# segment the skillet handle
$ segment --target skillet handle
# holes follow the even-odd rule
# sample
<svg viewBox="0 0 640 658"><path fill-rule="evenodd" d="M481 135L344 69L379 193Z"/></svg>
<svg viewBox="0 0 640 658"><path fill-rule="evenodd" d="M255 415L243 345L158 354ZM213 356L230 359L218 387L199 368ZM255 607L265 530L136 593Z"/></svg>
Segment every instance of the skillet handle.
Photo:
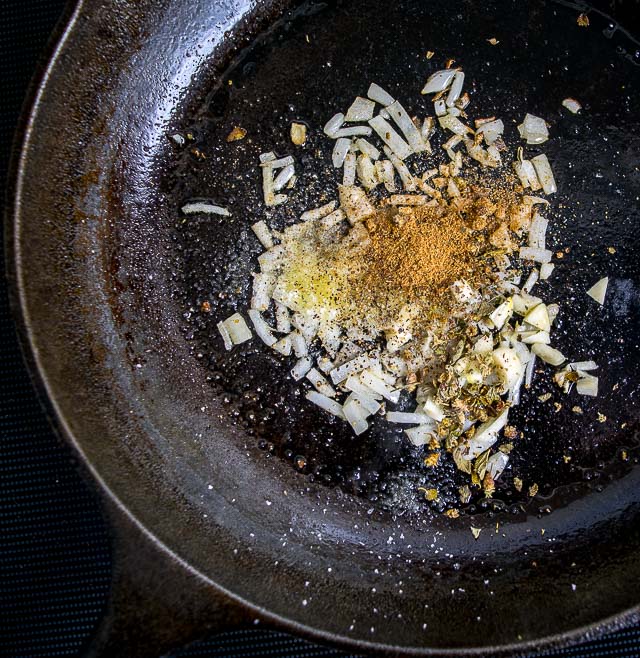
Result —
<svg viewBox="0 0 640 658"><path fill-rule="evenodd" d="M109 501L106 506L113 531L113 578L110 597L105 614L89 647L83 655L89 658L112 658L117 655L132 658L158 658L170 651L213 633L249 627L254 623L255 615L229 599L221 592L191 572L159 547L132 522L113 502Z"/></svg>

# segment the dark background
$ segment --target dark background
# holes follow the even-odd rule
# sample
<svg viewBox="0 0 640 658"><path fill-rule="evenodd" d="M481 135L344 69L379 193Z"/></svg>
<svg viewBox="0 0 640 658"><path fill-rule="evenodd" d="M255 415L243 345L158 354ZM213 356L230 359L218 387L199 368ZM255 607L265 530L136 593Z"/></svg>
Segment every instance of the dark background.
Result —
<svg viewBox="0 0 640 658"><path fill-rule="evenodd" d="M109 594L112 570L110 536L98 494L81 478L70 450L56 439L36 398L20 354L10 314L4 277L0 277L0 657L22 658L80 656L103 613ZM0 184L4 185L13 135L30 80L41 66L51 44L49 38L64 9L64 0L0 0ZM228 657L255 656L337 657L346 655L284 634L257 630L228 632L176 652L171 658L194 656ZM601 656L620 657L640 656L640 627L571 649L540 655L582 658ZM627 17L637 19L638 2L632 2L634 10Z"/></svg>

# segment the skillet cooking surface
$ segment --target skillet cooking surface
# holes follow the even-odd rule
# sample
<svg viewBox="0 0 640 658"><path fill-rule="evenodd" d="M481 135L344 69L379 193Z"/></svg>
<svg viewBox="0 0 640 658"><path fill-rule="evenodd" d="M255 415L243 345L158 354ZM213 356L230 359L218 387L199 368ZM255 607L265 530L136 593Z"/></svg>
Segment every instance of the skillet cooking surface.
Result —
<svg viewBox="0 0 640 658"><path fill-rule="evenodd" d="M636 407L639 249L633 238L638 221L639 171L638 68L617 53L599 31L577 28L574 13L554 5L456 2L445 7L430 2L305 4L242 52L268 16L238 5L234 16L195 1L187 6L135 10L123 5L82 26L67 48L77 57L85 41L101 37L95 62L84 72L63 75L36 118L47 135L31 147L23 176L32 182L16 231L21 298L38 366L64 428L105 484L158 539L201 574L295 630L334 640L411 648L468 648L523 643L603 621L637 605L637 530ZM431 482L417 451L406 444L400 432L381 425L360 438L308 406L287 376L289 366L255 341L226 354L214 328L217 321L249 303L247 285L260 249L248 226L263 217L256 156L267 149L296 155L299 180L290 202L268 216L270 225L280 228L334 189L326 165L332 144L319 130L327 118L375 80L419 115L430 110L418 93L427 75L455 56L473 89L473 115L520 119L526 110L550 120L553 139L543 146L554 166L559 192L553 199L552 247L572 249L558 263L545 296L562 304L558 347L574 357L599 361L601 393L594 401L568 395L557 415L536 396L553 389L548 372L538 377L513 420L526 433L492 503L476 502L455 522L431 514L415 489ZM233 219L180 219L178 207L193 197L212 198L231 208ZM583 291L604 274L612 278L606 308L595 308ZM309 123L311 136L304 148L290 146L287 127L293 118ZM170 143L168 134L192 131L204 161ZM516 473L541 487L535 500L523 498L509 484ZM437 485L453 499L458 482L452 468L444 468ZM216 49L216 38L245 11L249 12L232 39ZM571 94L586 108L577 117L560 110L561 100ZM249 131L246 140L227 145L224 138L235 124ZM484 529L476 542L468 529L471 524ZM69 140L56 142L53 125ZM62 155L51 163L52 146ZM59 213L74 221L55 222Z"/></svg>

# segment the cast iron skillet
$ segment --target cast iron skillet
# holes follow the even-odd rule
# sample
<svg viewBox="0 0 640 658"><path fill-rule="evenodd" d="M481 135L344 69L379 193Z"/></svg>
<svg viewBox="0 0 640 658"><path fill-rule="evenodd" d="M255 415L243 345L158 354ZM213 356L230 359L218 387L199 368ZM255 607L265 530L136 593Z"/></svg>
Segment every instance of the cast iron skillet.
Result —
<svg viewBox="0 0 640 658"><path fill-rule="evenodd" d="M593 11L589 29L576 26L577 8L549 2L368 2L357 0L288 6L279 2L135 1L82 2L72 15L36 96L16 168L14 201L8 226L15 300L30 360L57 426L108 494L123 523L139 533L113 605L124 605L130 624L103 632L94 655L151 655L171 645L171 632L183 638L212 627L262 622L364 652L370 650L402 655L508 655L572 641L637 619L640 541L637 454L638 328L640 250L637 245L640 133L637 99L640 79L629 36ZM579 358L595 357L602 367L598 399L556 398L564 405L558 413L537 398L554 386L541 374L514 418L525 435L493 501L474 500L456 520L434 514L416 488L432 481L450 505L459 482L453 468L444 468L435 482L421 464L420 453L382 424L358 439L308 406L286 377L288 365L253 342L227 355L215 333L215 322L248 302L247 282L260 249L247 227L263 215L256 155L267 148L296 155L300 179L288 205L267 216L271 225L282 226L326 194L328 170L315 173L331 147L318 128L374 79L419 114L428 111L418 92L425 78L451 56L466 69L476 116L521 117L526 109L550 120L554 139L545 146L559 180L550 239L556 251L569 247L545 293L562 303L558 346ZM180 203L195 197L212 198L233 208L233 220L181 219ZM137 592L146 569L167 563L180 565L172 579ZM606 273L612 278L607 306L596 309L583 291ZM311 127L308 145L296 151L287 140L288 124L303 119ZM511 485L516 473L540 489L532 499ZM559 103L570 94L585 105L578 117L561 110ZM228 145L223 138L235 124L248 130L247 140ZM146 608L164 613L163 623L139 625ZM177 131L194 137L180 149L167 137ZM469 526L483 528L476 542ZM190 589L200 604L187 603Z"/></svg>

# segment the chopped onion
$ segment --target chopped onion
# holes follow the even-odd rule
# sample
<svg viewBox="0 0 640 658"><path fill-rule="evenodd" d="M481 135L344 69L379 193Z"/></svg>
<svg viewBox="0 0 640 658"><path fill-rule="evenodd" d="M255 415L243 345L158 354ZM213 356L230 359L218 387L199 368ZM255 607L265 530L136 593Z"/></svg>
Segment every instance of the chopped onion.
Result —
<svg viewBox="0 0 640 658"><path fill-rule="evenodd" d="M493 351L493 339L491 335L487 334L485 335L481 335L477 340L474 345L473 351L477 353L487 353Z"/></svg>
<svg viewBox="0 0 640 658"><path fill-rule="evenodd" d="M286 255L286 248L282 245L275 245L258 256L258 261L261 271L266 272L272 271L280 267Z"/></svg>
<svg viewBox="0 0 640 658"><path fill-rule="evenodd" d="M457 71L454 76L446 101L446 105L451 108L454 107L456 102L459 98L462 91L465 75L462 71Z"/></svg>
<svg viewBox="0 0 640 658"><path fill-rule="evenodd" d="M362 354L333 369L329 374L334 384L338 384L347 379L351 375L360 372L369 366L370 362L369 358L366 354Z"/></svg>
<svg viewBox="0 0 640 658"><path fill-rule="evenodd" d="M559 312L559 305L557 304L549 304L547 307L549 318L552 325Z"/></svg>
<svg viewBox="0 0 640 658"><path fill-rule="evenodd" d="M369 369L365 369L360 374L360 381L365 385L381 395L388 400L394 403L398 402L400 395L400 391L391 389L386 383Z"/></svg>
<svg viewBox="0 0 640 658"><path fill-rule="evenodd" d="M383 183L387 191L391 193L396 192L395 176L393 164L390 160L380 160L375 163L376 175L378 179Z"/></svg>
<svg viewBox="0 0 640 658"><path fill-rule="evenodd" d="M356 171L359 179L365 189L369 191L375 188L379 183L379 182L376 176L374 164L367 154L361 153L357 159Z"/></svg>
<svg viewBox="0 0 640 658"><path fill-rule="evenodd" d="M428 79L421 92L422 95L441 92L447 89L452 82L457 72L455 69L445 69L433 73Z"/></svg>
<svg viewBox="0 0 640 658"><path fill-rule="evenodd" d="M577 392L581 395L585 395L594 397L598 395L598 378L590 375L586 375L577 380L576 387Z"/></svg>
<svg viewBox="0 0 640 658"><path fill-rule="evenodd" d="M575 114L579 112L582 108L581 104L576 100L572 98L568 97L562 101L562 106L569 110L571 112Z"/></svg>
<svg viewBox="0 0 640 658"><path fill-rule="evenodd" d="M518 126L518 130L522 138L526 140L528 144L539 144L548 140L548 129L545 121L541 118L527 113L522 123Z"/></svg>
<svg viewBox="0 0 640 658"><path fill-rule="evenodd" d="M262 167L263 197L265 205L270 206L278 205L274 189L274 182L273 167Z"/></svg>
<svg viewBox="0 0 640 658"><path fill-rule="evenodd" d="M319 370L326 374L335 367L335 365L328 356L323 356L318 358L317 362Z"/></svg>
<svg viewBox="0 0 640 658"><path fill-rule="evenodd" d="M276 192L281 190L292 179L295 174L295 169L293 164L285 166L274 180L273 184L273 188Z"/></svg>
<svg viewBox="0 0 640 658"><path fill-rule="evenodd" d="M587 291L587 295L588 295L598 303L603 306L606 294L609 280L607 276L598 281Z"/></svg>
<svg viewBox="0 0 640 658"><path fill-rule="evenodd" d="M368 90L367 95L370 99L384 106L390 105L394 102L394 98L383 89L375 83L371 83Z"/></svg>
<svg viewBox="0 0 640 658"><path fill-rule="evenodd" d="M298 360L294 366L291 371L291 375L294 380L298 381L304 377L311 368L313 363L311 358L307 356L304 356Z"/></svg>
<svg viewBox="0 0 640 658"><path fill-rule="evenodd" d="M305 124L294 122L292 122L290 129L290 137L293 144L299 146L304 144L306 140L307 136L307 127Z"/></svg>
<svg viewBox="0 0 640 658"><path fill-rule="evenodd" d="M547 280L551 275L555 267L555 265L551 263L545 263L540 266L540 280Z"/></svg>
<svg viewBox="0 0 640 658"><path fill-rule="evenodd" d="M544 361L553 366L560 366L567 358L559 351L547 345L540 343L532 345L532 352L538 356Z"/></svg>
<svg viewBox="0 0 640 658"><path fill-rule="evenodd" d="M388 422L400 424L413 424L422 425L430 423L432 424L432 428L435 428L435 424L431 418L425 414L417 413L398 412L390 411L385 416Z"/></svg>
<svg viewBox="0 0 640 658"><path fill-rule="evenodd" d="M549 161L545 154L541 154L534 157L531 161L533 164L544 193L548 195L557 192L557 187Z"/></svg>
<svg viewBox="0 0 640 658"><path fill-rule="evenodd" d="M521 339L523 343L528 344L538 344L540 343L548 345L550 342L550 336L549 331L543 331L540 330L528 332L521 334Z"/></svg>
<svg viewBox="0 0 640 658"><path fill-rule="evenodd" d="M290 356L292 349L292 342L291 337L287 335L282 338L272 345L272 349L281 354L285 356Z"/></svg>
<svg viewBox="0 0 640 658"><path fill-rule="evenodd" d="M375 209L364 191L360 188L352 186L343 186L338 186L339 192L340 205L349 220L352 224L365 219L375 213Z"/></svg>
<svg viewBox="0 0 640 658"><path fill-rule="evenodd" d="M181 211L185 214L215 214L223 216L230 216L231 214L226 208L209 203L199 202L191 202L193 203L188 203L181 207Z"/></svg>
<svg viewBox="0 0 640 658"><path fill-rule="evenodd" d="M530 387L533 379L535 366L536 356L535 354L532 354L530 359L526 366L525 375L525 386Z"/></svg>
<svg viewBox="0 0 640 658"><path fill-rule="evenodd" d="M548 223L548 219L536 212L531 221L528 237L528 243L530 247L541 249L546 249L546 234Z"/></svg>
<svg viewBox="0 0 640 658"><path fill-rule="evenodd" d="M371 415L377 413L381 408L381 404L371 397L367 395L363 395L358 393L352 392L347 398L345 404L353 399L362 407L363 415Z"/></svg>
<svg viewBox="0 0 640 658"><path fill-rule="evenodd" d="M396 156L394 152L388 147L386 145L383 149L389 159L400 176L403 186L406 191L414 191L416 187L415 181L409 170L402 160Z"/></svg>
<svg viewBox="0 0 640 658"><path fill-rule="evenodd" d="M367 126L352 126L339 129L339 130L334 133L334 138L339 138L361 136L368 136L372 134L372 129Z"/></svg>
<svg viewBox="0 0 640 658"><path fill-rule="evenodd" d="M447 115L447 110L446 103L444 99L439 99L434 102L434 111L437 117L441 117Z"/></svg>
<svg viewBox="0 0 640 658"><path fill-rule="evenodd" d="M345 213L340 209L338 209L323 218L321 218L320 222L322 226L325 230L329 230L334 227L341 223L345 218Z"/></svg>
<svg viewBox="0 0 640 658"><path fill-rule="evenodd" d="M519 256L521 260L529 260L541 263L548 263L551 261L553 254L550 250L527 247L521 247L519 251Z"/></svg>
<svg viewBox="0 0 640 658"><path fill-rule="evenodd" d="M510 390L522 375L523 371L523 364L517 352L513 349L506 347L499 347L492 352L493 361L497 369L497 373L506 390Z"/></svg>
<svg viewBox="0 0 640 658"><path fill-rule="evenodd" d="M481 424L477 429L473 437L467 443L462 445L461 456L465 461L470 461L495 444L498 438L498 434L504 427L507 423L508 417L508 408L504 408L506 409L496 418L491 419Z"/></svg>
<svg viewBox="0 0 640 658"><path fill-rule="evenodd" d="M307 211L305 211L300 217L301 221L315 220L320 219L330 214L336 208L337 202L334 200L324 205Z"/></svg>
<svg viewBox="0 0 640 658"><path fill-rule="evenodd" d="M428 144L424 140L420 132L402 105L397 100L386 108L389 113L400 129L414 153L423 152L429 150Z"/></svg>
<svg viewBox="0 0 640 658"><path fill-rule="evenodd" d="M276 154L272 151L268 152L266 152L259 155L259 162L261 163L265 163L276 160Z"/></svg>
<svg viewBox="0 0 640 658"><path fill-rule="evenodd" d="M340 113L336 113L325 125L323 129L324 133L331 138L335 138L337 132L341 127L343 123L345 118L344 114Z"/></svg>
<svg viewBox="0 0 640 658"><path fill-rule="evenodd" d="M433 425L422 425L406 429L405 433L413 445L420 446L427 444L434 435L435 431Z"/></svg>
<svg viewBox="0 0 640 658"><path fill-rule="evenodd" d="M270 168L274 169L286 167L294 164L294 160L293 156L285 156L285 157L278 159L273 160L273 159L261 162L260 167L264 169Z"/></svg>
<svg viewBox="0 0 640 658"><path fill-rule="evenodd" d="M573 362L568 364L569 370L578 371L578 370L587 372L598 369L598 366L594 360L588 360L590 361Z"/></svg>
<svg viewBox="0 0 640 658"><path fill-rule="evenodd" d="M525 322L526 322L540 331L549 331L551 325L546 304L540 303L528 311L524 317Z"/></svg>
<svg viewBox="0 0 640 658"><path fill-rule="evenodd" d="M376 116L368 122L386 145L396 154L399 159L403 160L410 156L413 151L407 142L404 141L391 125L385 119L380 116Z"/></svg>
<svg viewBox="0 0 640 658"><path fill-rule="evenodd" d="M423 122L421 129L421 134L424 140L427 144L429 138L433 133L435 129L435 121L433 117L426 117Z"/></svg>
<svg viewBox="0 0 640 658"><path fill-rule="evenodd" d="M472 129L464 124L456 117L449 114L442 116L440 116L438 120L441 127L450 131L457 135L464 136L468 133L473 133Z"/></svg>
<svg viewBox="0 0 640 658"><path fill-rule="evenodd" d="M294 351L295 356L299 358L304 357L308 355L308 347L307 343L302 334L298 331L294 331L289 334L292 342L292 347Z"/></svg>
<svg viewBox="0 0 640 658"><path fill-rule="evenodd" d="M253 324L258 336L266 345L271 346L277 342L277 339L273 336L271 327L266 322L258 310L254 309L250 309L248 312L249 317Z"/></svg>
<svg viewBox="0 0 640 658"><path fill-rule="evenodd" d="M222 321L217 323L217 328L223 339L224 345L226 350L229 351L233 348L233 342L228 331L224 322Z"/></svg>
<svg viewBox="0 0 640 658"><path fill-rule="evenodd" d="M524 188L530 187L532 191L536 191L542 188L533 164L530 160L523 159L515 161L513 164L515 172Z"/></svg>
<svg viewBox="0 0 640 658"><path fill-rule="evenodd" d="M504 124L502 120L498 119L484 123L476 129L476 133L482 133L485 141L488 145L492 145L504 132Z"/></svg>
<svg viewBox="0 0 640 658"><path fill-rule="evenodd" d="M363 138L356 139L356 146L360 151L362 153L366 155L373 160L377 160L380 156L380 151L367 140Z"/></svg>
<svg viewBox="0 0 640 658"><path fill-rule="evenodd" d="M336 397L336 391L318 370L312 368L306 373L306 377L316 390L326 396L332 398Z"/></svg>
<svg viewBox="0 0 640 658"><path fill-rule="evenodd" d="M429 417L437 422L441 422L444 418L445 414L441 407L435 402L431 396L428 396L426 400L423 405L424 411Z"/></svg>
<svg viewBox="0 0 640 658"><path fill-rule="evenodd" d="M526 315L532 308L541 303L541 299L537 297L524 293L513 295L514 312L520 315Z"/></svg>
<svg viewBox="0 0 640 658"><path fill-rule="evenodd" d="M356 176L356 154L350 150L346 155L344 162L343 173L343 186L350 186L354 185Z"/></svg>
<svg viewBox="0 0 640 658"><path fill-rule="evenodd" d="M382 399L382 395L376 392L362 383L357 375L350 375L343 384L346 389L363 398L369 398L375 401Z"/></svg>
<svg viewBox="0 0 640 658"><path fill-rule="evenodd" d="M253 283L253 288L251 302L251 308L259 311L263 311L267 310L270 304L271 298L275 285L276 280L274 275L271 273L261 273L253 273L254 280Z"/></svg>
<svg viewBox="0 0 640 658"><path fill-rule="evenodd" d="M334 400L316 391L308 391L305 396L307 400L315 404L324 410L342 419L346 419L341 405Z"/></svg>
<svg viewBox="0 0 640 658"><path fill-rule="evenodd" d="M509 456L499 450L488 458L486 466L486 471L490 474L494 481L498 479L506 467L509 461Z"/></svg>
<svg viewBox="0 0 640 658"><path fill-rule="evenodd" d="M504 325L509 319L513 312L513 299L509 298L503 302L491 313L489 317L498 331L501 330Z"/></svg>
<svg viewBox="0 0 640 658"><path fill-rule="evenodd" d="M429 196L413 194L414 195L406 195L396 194L389 197L387 201L388 205L403 206L413 206L424 205L431 200Z"/></svg>
<svg viewBox="0 0 640 658"><path fill-rule="evenodd" d="M345 116L345 121L350 122L367 121L373 117L375 105L374 101L358 96L349 108Z"/></svg>
<svg viewBox="0 0 640 658"><path fill-rule="evenodd" d="M368 429L368 424L361 405L354 399L347 401L342 409L343 414L348 423L350 424L355 434L359 435Z"/></svg>
<svg viewBox="0 0 640 658"><path fill-rule="evenodd" d="M176 144L179 146L183 146L186 142L185 138L181 135L176 133L177 134L172 135L171 138L174 142Z"/></svg>
<svg viewBox="0 0 640 658"><path fill-rule="evenodd" d="M526 293L530 293L537 282L539 278L539 274L536 269L532 269L530 273L527 278L527 279L522 287L522 291Z"/></svg>
<svg viewBox="0 0 640 658"><path fill-rule="evenodd" d="M243 317L239 313L235 313L225 320L223 323L231 339L234 344L240 344L249 340L252 338L252 334ZM250 310L248 314L252 314Z"/></svg>
<svg viewBox="0 0 640 658"><path fill-rule="evenodd" d="M332 156L332 163L335 168L339 168L343 165L348 152L351 145L351 140L344 137L340 137L342 138L337 139L334 146Z"/></svg>
<svg viewBox="0 0 640 658"><path fill-rule="evenodd" d="M266 249L271 249L274 245L273 238L271 233L266 223L262 219L252 225L251 228L258 239L262 245Z"/></svg>
<svg viewBox="0 0 640 658"><path fill-rule="evenodd" d="M317 334L319 323L319 319L310 313L305 313L295 312L291 319L293 325L301 334L307 343L311 343Z"/></svg>

